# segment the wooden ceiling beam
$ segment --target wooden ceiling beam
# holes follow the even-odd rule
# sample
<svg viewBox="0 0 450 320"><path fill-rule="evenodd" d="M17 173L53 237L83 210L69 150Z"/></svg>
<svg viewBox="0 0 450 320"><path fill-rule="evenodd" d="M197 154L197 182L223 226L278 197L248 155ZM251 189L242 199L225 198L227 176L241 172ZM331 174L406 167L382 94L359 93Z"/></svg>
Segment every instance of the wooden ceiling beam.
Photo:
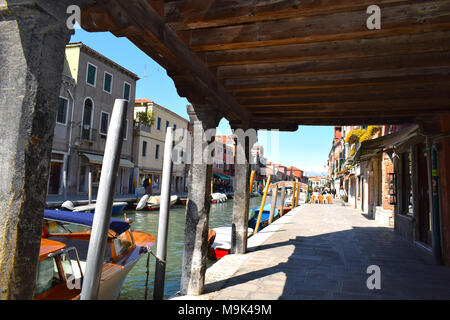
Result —
<svg viewBox="0 0 450 320"><path fill-rule="evenodd" d="M365 101L326 102L300 102L288 104L247 105L247 107L252 113L252 115L265 114L263 115L272 114L275 118L279 112L284 113L296 113L300 114L305 113L316 113L320 112L320 117L322 113L328 113L367 112L372 110L378 112L410 112L408 113L423 112L428 113L432 111L439 111L450 112L450 107L448 104L448 98L438 98L429 97L418 99L392 99Z"/></svg>
<svg viewBox="0 0 450 320"><path fill-rule="evenodd" d="M335 13L327 15L308 17L302 17L282 20L213 28L191 30L190 45L194 51L203 51L224 50L301 43L361 38L375 38L393 35L408 34L442 30L450 28L450 0L432 1L386 7L382 11L382 27L378 30L369 30L365 24L368 17L366 10Z"/></svg>
<svg viewBox="0 0 450 320"><path fill-rule="evenodd" d="M373 4L373 0L330 0L326 1L306 0L248 0L244 1L228 0L183 0L166 2L165 7L165 18L167 23L175 30L189 30L203 28L207 28L265 21L270 21L296 17L317 15L335 12L354 10L362 10ZM382 6L400 3L410 2L406 0L378 0L376 4Z"/></svg>
<svg viewBox="0 0 450 320"><path fill-rule="evenodd" d="M368 118L361 117L349 118L333 117L331 116L327 118L308 118L286 119L280 121L283 125L290 126L292 130L287 130L279 128L282 131L296 131L299 125L324 126L349 125L377 125L384 124L382 125L399 124L418 123L418 118L406 116L402 118L396 117L388 117ZM260 129L277 129L270 119L252 119L252 127Z"/></svg>
<svg viewBox="0 0 450 320"><path fill-rule="evenodd" d="M234 95L238 102L246 102L242 99L266 99L270 102L270 99L287 98L293 98L314 97L318 96L326 98L336 96L336 92L343 96L355 94L368 95L379 95L385 93L391 96L397 94L402 95L406 92L410 92L415 91L419 92L442 91L447 90L450 86L450 79L441 81L437 80L423 81L414 83L409 81L400 82L400 81L389 83L368 83L351 86L346 86L331 88L297 88L278 90L274 89L268 90L260 90L252 91L234 92Z"/></svg>
<svg viewBox="0 0 450 320"><path fill-rule="evenodd" d="M424 88L415 87L411 88L387 88L377 91L368 91L356 90L352 88L346 90L338 91L339 95L329 89L327 93L319 94L300 94L282 97L278 96L249 98L236 99L242 105L244 105L248 108L260 106L275 106L292 105L308 103L339 103L361 101L378 101L422 99L450 99L449 81L444 84L435 84L437 85Z"/></svg>
<svg viewBox="0 0 450 320"><path fill-rule="evenodd" d="M225 80L224 82L227 89L234 92L264 90L281 90L293 88L330 88L355 86L359 86L363 84L368 84L388 82L391 83L398 81L411 81L411 83L418 83L431 80L438 81L440 80L447 81L450 74L450 67L436 67L434 68L414 68L374 71L359 72L340 74L281 77L277 78L231 79Z"/></svg>
<svg viewBox="0 0 450 320"><path fill-rule="evenodd" d="M355 59L339 59L316 61L288 62L258 64L231 66L225 66L217 68L217 75L220 80L226 79L253 78L308 75L314 75L340 73L340 74L367 71L396 69L420 67L446 66L450 66L450 52L433 52L431 53L413 53L404 55L384 56L378 56Z"/></svg>
<svg viewBox="0 0 450 320"><path fill-rule="evenodd" d="M202 53L202 59L210 66L242 65L268 63L274 63L294 61L298 62L305 61L311 61L339 59L356 59L370 57L401 55L414 53L441 52L446 52L450 50L450 31L441 31L437 32L428 32L417 34L411 34L391 36L378 38L356 39L326 41L315 43L307 43L265 47L246 49L241 49L221 51L212 51Z"/></svg>
<svg viewBox="0 0 450 320"><path fill-rule="evenodd" d="M186 86L186 78L189 88L195 90L191 96L189 90L183 91L187 99L192 103L208 103L219 109L227 119L239 119L246 123L251 116L217 80L201 60L180 40L176 34L162 19L152 7L147 0L97 0L98 3L112 19L117 27L124 25L132 25L143 31L136 35L130 36L130 40L137 45L166 69L172 78L176 76L184 77L181 86ZM191 101L199 98L198 91L207 101ZM177 85L176 79L175 84L178 90L182 91Z"/></svg>

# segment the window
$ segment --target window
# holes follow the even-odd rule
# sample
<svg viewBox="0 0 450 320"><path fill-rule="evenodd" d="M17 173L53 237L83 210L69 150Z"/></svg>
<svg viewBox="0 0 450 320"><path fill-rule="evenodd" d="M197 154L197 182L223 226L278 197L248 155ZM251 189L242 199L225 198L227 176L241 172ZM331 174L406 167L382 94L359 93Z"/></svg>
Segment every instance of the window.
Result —
<svg viewBox="0 0 450 320"><path fill-rule="evenodd" d="M106 112L102 111L101 110L100 129L100 134L103 135L107 135L108 131L109 124L109 120L110 114Z"/></svg>
<svg viewBox="0 0 450 320"><path fill-rule="evenodd" d="M57 116L56 122L61 124L65 125L67 124L68 104L68 100L62 97L59 97L58 107Z"/></svg>
<svg viewBox="0 0 450 320"><path fill-rule="evenodd" d="M96 86L96 77L97 67L94 65L90 63L88 63L87 66L86 83L94 87Z"/></svg>
<svg viewBox="0 0 450 320"><path fill-rule="evenodd" d="M146 157L147 151L147 142L145 141L143 141L142 148L142 156L145 157Z"/></svg>
<svg viewBox="0 0 450 320"><path fill-rule="evenodd" d="M157 119L157 130L161 130L161 119L159 116Z"/></svg>
<svg viewBox="0 0 450 320"><path fill-rule="evenodd" d="M90 98L86 98L86 99L84 103L83 115L82 130L82 139L89 140L90 140L91 136L91 132L92 118L94 106L93 102Z"/></svg>
<svg viewBox="0 0 450 320"><path fill-rule="evenodd" d="M104 77L103 90L106 92L111 94L112 90L112 82L113 78L112 74L109 74L109 73L105 71L104 73Z"/></svg>
<svg viewBox="0 0 450 320"><path fill-rule="evenodd" d="M158 144L156 144L156 146L155 159L159 159L159 153L160 145Z"/></svg>
<svg viewBox="0 0 450 320"><path fill-rule="evenodd" d="M127 100L131 99L130 98L131 85L129 83L125 82L124 84L123 91L123 99Z"/></svg>
<svg viewBox="0 0 450 320"><path fill-rule="evenodd" d="M173 126L173 131L176 132L176 129L177 127L175 123Z"/></svg>
<svg viewBox="0 0 450 320"><path fill-rule="evenodd" d="M167 129L169 126L169 121L166 121L166 131L167 133Z"/></svg>

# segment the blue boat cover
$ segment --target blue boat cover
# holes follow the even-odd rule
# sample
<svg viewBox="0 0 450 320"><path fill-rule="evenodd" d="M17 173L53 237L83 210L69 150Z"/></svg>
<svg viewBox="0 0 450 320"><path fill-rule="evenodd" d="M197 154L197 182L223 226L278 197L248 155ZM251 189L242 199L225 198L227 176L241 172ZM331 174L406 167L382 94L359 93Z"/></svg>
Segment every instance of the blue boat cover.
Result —
<svg viewBox="0 0 450 320"><path fill-rule="evenodd" d="M44 212L44 218L50 220L75 224L92 227L94 217L94 213L84 212L74 212L59 210L50 210L46 209ZM123 233L130 228L129 223L116 219L112 218L110 220L110 229L119 234Z"/></svg>
<svg viewBox="0 0 450 320"><path fill-rule="evenodd" d="M266 214L270 214L271 206L271 204L268 204L264 206L263 211L263 217ZM260 207L256 207L253 209L256 215L258 215L260 210ZM276 217L278 215L278 211L280 211L276 208L274 212L274 216ZM267 218L268 220L268 215Z"/></svg>

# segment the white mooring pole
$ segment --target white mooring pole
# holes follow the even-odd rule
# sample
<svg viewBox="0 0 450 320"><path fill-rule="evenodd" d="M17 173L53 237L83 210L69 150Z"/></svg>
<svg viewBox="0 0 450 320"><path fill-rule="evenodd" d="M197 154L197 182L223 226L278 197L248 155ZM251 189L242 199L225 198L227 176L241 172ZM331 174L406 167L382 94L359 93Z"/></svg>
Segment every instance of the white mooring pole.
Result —
<svg viewBox="0 0 450 320"><path fill-rule="evenodd" d="M168 127L166 135L163 165L161 195L157 241L157 253L156 255L157 259L155 267L155 275L153 299L156 300L162 300L164 295L164 286L166 263L168 230L171 189L172 158L174 135L172 127Z"/></svg>
<svg viewBox="0 0 450 320"><path fill-rule="evenodd" d="M123 99L116 99L112 114L107 137L97 199L88 251L86 267L81 294L81 300L94 300L98 299L98 295L107 239L112 211L116 181L119 166L123 137L123 133L127 113L128 101Z"/></svg>

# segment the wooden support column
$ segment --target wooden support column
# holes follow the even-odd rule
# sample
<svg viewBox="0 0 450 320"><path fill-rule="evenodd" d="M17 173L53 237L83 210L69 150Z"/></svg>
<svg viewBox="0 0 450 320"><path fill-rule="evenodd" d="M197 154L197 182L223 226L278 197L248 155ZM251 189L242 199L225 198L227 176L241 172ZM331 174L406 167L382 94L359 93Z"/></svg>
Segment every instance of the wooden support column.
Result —
<svg viewBox="0 0 450 320"><path fill-rule="evenodd" d="M186 209L185 242L183 257L181 288L182 295L199 295L203 292L206 268L206 263L208 247L208 235L210 200L210 186L212 171L212 160L211 153L207 139L214 143L215 130L222 116L216 110L209 106L203 105L195 105L195 107L189 105L187 110L193 129L191 148L191 160L189 174L189 178L188 199ZM211 132L211 137L204 135L206 130L215 129Z"/></svg>
<svg viewBox="0 0 450 320"><path fill-rule="evenodd" d="M70 38L71 31L67 26L67 7L71 4L80 4L84 1L26 1L0 1L0 134L1 138L0 151L0 213L0 299L32 299L41 239L43 214L45 206L50 165L50 160L59 92L61 83L66 45Z"/></svg>
<svg viewBox="0 0 450 320"><path fill-rule="evenodd" d="M250 193L250 161L249 163L251 149L257 140L256 130L247 130L245 131L241 128L234 128L236 149L235 166L235 184L232 223L231 248L230 252L233 254L242 254L247 251L248 223L249 205Z"/></svg>
<svg viewBox="0 0 450 320"><path fill-rule="evenodd" d="M272 192L271 203L271 207L269 217L269 222L267 223L271 224L273 221L276 208L277 197L278 193L278 184L274 184L273 187Z"/></svg>
<svg viewBox="0 0 450 320"><path fill-rule="evenodd" d="M284 215L284 207L286 192L286 187L284 184L281 188L281 202L280 217Z"/></svg>

